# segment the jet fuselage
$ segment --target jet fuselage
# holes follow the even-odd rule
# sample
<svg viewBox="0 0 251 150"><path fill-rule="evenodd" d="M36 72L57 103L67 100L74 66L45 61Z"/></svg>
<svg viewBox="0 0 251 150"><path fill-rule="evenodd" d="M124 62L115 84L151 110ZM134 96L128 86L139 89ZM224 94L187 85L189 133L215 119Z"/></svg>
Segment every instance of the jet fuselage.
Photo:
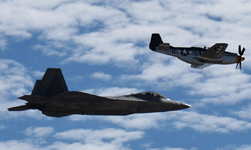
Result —
<svg viewBox="0 0 251 150"><path fill-rule="evenodd" d="M25 100L29 103L25 105L27 105L31 108L35 109L39 109L44 114L57 117L58 112L60 115L65 114L76 114L97 115L127 115L135 113L141 113L160 112L178 110L183 109L191 107L186 104L170 100L166 98L160 96L155 92L147 92L128 95L121 96L107 97L103 97L91 95L86 93L72 91L70 92L63 93L49 99L44 97L33 95L26 95L19 98ZM138 97L147 96L152 98L147 100L141 99Z"/></svg>
<svg viewBox="0 0 251 150"><path fill-rule="evenodd" d="M18 98L28 102L24 105L8 108L9 111L22 111L32 109L37 109L47 116L60 117L66 116L74 114L99 115L127 115L135 113L143 113L160 112L176 110L185 109L191 106L180 102L172 101L161 95L155 92L149 92L137 93L128 95L116 96L99 96L87 93L74 91L69 91L61 71L62 69L48 68L45 74L41 80L37 80L32 91L31 95L25 95Z"/></svg>

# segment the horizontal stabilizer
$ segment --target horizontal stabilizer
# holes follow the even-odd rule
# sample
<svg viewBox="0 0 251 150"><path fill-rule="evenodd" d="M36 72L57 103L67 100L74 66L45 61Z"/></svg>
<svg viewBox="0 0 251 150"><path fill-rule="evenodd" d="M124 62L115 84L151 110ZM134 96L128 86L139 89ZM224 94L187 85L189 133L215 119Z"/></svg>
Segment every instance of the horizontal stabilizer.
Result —
<svg viewBox="0 0 251 150"><path fill-rule="evenodd" d="M26 105L22 105L20 106L19 106L8 108L9 111L22 111L30 109L33 109Z"/></svg>

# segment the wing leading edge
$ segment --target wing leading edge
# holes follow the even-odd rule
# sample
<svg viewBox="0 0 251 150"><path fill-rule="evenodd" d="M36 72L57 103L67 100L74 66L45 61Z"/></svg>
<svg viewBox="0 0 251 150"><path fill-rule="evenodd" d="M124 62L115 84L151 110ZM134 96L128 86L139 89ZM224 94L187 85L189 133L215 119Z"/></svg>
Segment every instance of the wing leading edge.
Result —
<svg viewBox="0 0 251 150"><path fill-rule="evenodd" d="M200 56L202 57L212 59L221 59L222 54L224 53L226 48L227 48L228 44L226 43L217 43L211 47Z"/></svg>

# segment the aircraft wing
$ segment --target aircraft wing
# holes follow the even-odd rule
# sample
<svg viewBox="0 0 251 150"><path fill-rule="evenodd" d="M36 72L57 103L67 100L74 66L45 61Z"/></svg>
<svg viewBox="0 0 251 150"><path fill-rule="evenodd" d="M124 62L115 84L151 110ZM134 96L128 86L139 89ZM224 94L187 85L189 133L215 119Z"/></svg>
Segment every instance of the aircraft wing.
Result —
<svg viewBox="0 0 251 150"><path fill-rule="evenodd" d="M213 65L209 63L205 63L202 65L191 64L190 68L191 66L191 68L202 69L211 65Z"/></svg>
<svg viewBox="0 0 251 150"><path fill-rule="evenodd" d="M213 59L221 59L221 57L228 45L227 43L217 43L211 47L200 56L198 57Z"/></svg>

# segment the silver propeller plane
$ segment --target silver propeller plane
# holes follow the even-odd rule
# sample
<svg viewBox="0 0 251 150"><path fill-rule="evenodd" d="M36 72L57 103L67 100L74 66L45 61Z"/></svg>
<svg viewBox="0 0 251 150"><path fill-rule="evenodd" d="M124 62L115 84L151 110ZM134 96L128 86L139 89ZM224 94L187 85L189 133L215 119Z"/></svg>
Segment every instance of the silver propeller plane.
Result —
<svg viewBox="0 0 251 150"><path fill-rule="evenodd" d="M173 101L155 92L146 92L127 95L119 96L99 96L77 91L69 91L63 76L61 69L48 68L43 76L42 80L37 80L33 89L31 95L25 95L18 98L28 102L24 105L8 108L9 111L22 111L32 109L38 109L44 114L48 116L57 117L61 117L70 115L74 114L99 115L127 115L137 113L142 113L161 112L178 110L185 109L190 107L190 105L184 103Z"/></svg>
<svg viewBox="0 0 251 150"><path fill-rule="evenodd" d="M158 33L153 33L151 39L149 46L149 48L153 51L160 53L166 54L167 55L171 55L180 59L185 62L190 63L192 68L196 68L201 69L213 64L232 64L236 63L236 69L239 63L240 67L241 70L241 63L245 58L241 56L244 54L245 49L244 47L241 51L241 47L239 44L239 54L229 52L225 51L228 45L227 43L217 43L211 47L205 47L207 46L201 47L174 47L172 46L168 43L163 43L162 39Z"/></svg>

